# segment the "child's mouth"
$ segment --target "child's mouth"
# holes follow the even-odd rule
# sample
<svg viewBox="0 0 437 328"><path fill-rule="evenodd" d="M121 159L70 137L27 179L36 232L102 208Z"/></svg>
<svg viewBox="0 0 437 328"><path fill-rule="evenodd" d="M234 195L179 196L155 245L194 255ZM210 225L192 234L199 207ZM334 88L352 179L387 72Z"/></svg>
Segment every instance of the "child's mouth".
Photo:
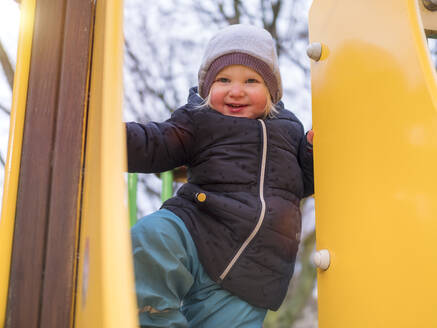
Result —
<svg viewBox="0 0 437 328"><path fill-rule="evenodd" d="M228 108L229 106L230 111L234 113L237 112L241 111L241 110L247 106L248 105L242 104L227 104Z"/></svg>

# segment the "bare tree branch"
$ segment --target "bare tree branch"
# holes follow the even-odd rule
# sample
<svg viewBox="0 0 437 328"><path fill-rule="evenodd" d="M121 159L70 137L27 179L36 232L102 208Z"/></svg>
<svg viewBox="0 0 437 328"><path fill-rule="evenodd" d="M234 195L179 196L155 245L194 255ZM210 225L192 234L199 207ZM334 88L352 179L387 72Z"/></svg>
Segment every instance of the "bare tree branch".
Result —
<svg viewBox="0 0 437 328"><path fill-rule="evenodd" d="M13 88L14 72L14 70L8 55L1 41L0 42L0 62L2 66L7 79L9 85L12 91Z"/></svg>
<svg viewBox="0 0 437 328"><path fill-rule="evenodd" d="M278 56L281 55L280 51L281 51L278 32L277 31L277 21L281 10L282 0L277 0L276 2L263 0L260 0L261 11L263 27L268 31L269 31L273 38L277 41L276 48ZM268 20L268 13L271 13L271 20ZM270 4L269 9L266 3Z"/></svg>
<svg viewBox="0 0 437 328"><path fill-rule="evenodd" d="M148 93L153 95L159 99L170 112L175 108L169 103L168 103L165 97L165 93L151 87L146 78L146 76L151 76L147 69L141 67L141 63L133 51L130 45L129 41L125 40L125 49L126 53L133 63L132 71L136 73L143 84L145 89ZM144 94L142 93L140 97L144 97ZM138 90L138 92L142 92L141 90Z"/></svg>
<svg viewBox="0 0 437 328"><path fill-rule="evenodd" d="M4 166L5 168L5 164L6 164L4 159L3 158L3 157L0 152L0 162L3 168Z"/></svg>
<svg viewBox="0 0 437 328"><path fill-rule="evenodd" d="M193 5L194 10L198 13L206 17L210 20L215 24L218 25L223 22L222 16L217 17L216 12L211 11L202 6L202 2L198 1L195 1Z"/></svg>
<svg viewBox="0 0 437 328"><path fill-rule="evenodd" d="M0 110L1 110L8 115L10 115L10 110L5 106L1 104L0 105Z"/></svg>
<svg viewBox="0 0 437 328"><path fill-rule="evenodd" d="M240 13L241 5L241 0L233 0L233 5L234 15L227 15L224 9L224 5L223 1L218 2L217 5L219 12L224 20L230 25L236 24L240 23L241 11Z"/></svg>
<svg viewBox="0 0 437 328"><path fill-rule="evenodd" d="M271 23L268 26L269 32L270 30L273 37L273 38L278 39L277 26L277 22L280 11L281 10L282 0L277 0L276 3L272 2L271 3L271 8L273 16L272 19Z"/></svg>
<svg viewBox="0 0 437 328"><path fill-rule="evenodd" d="M147 184L147 180L145 175L139 175L139 181L143 186L145 192L150 195L160 198L160 193L155 190L152 188Z"/></svg>
<svg viewBox="0 0 437 328"><path fill-rule="evenodd" d="M238 24L240 21L241 11L240 13L241 5L241 1L239 0L234 0L233 2L234 14L234 18L233 16L234 22L229 22L229 24Z"/></svg>
<svg viewBox="0 0 437 328"><path fill-rule="evenodd" d="M292 50L286 47L283 47L280 43L279 45L280 51L282 55L287 57L288 61L289 60L298 67L303 70L305 74L309 74L310 72L309 68L306 66L296 58L296 56L293 52L292 54Z"/></svg>
<svg viewBox="0 0 437 328"><path fill-rule="evenodd" d="M247 17L250 24L254 25L258 19L257 19L256 15L255 15L251 13L250 12L244 2L241 2L240 5L240 15L243 17Z"/></svg>

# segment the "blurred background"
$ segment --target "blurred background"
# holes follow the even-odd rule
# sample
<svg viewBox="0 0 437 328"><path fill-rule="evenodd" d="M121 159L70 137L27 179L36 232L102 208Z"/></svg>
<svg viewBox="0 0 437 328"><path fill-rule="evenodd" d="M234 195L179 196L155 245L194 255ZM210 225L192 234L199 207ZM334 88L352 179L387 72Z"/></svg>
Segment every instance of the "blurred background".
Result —
<svg viewBox="0 0 437 328"><path fill-rule="evenodd" d="M197 73L205 45L209 38L223 27L230 24L245 23L265 27L276 40L284 88L283 100L286 107L297 115L307 130L311 128L311 103L309 61L305 52L308 41L308 16L311 0L170 0L163 1L142 0L124 0L125 61L124 66L124 120L129 121L161 121L167 119L172 111L186 103L189 87L197 85ZM302 202L303 226L303 236L295 272L286 300L278 312L269 312L264 327L309 328L317 327L317 308L316 271L309 260L315 245L314 200L311 196ZM0 0L0 196L2 195L8 138L13 79L16 60L20 8L16 0ZM139 218L159 208L161 204L161 181L157 175L139 175L137 208ZM437 56L436 39L428 41L435 63ZM175 183L174 190L180 186Z"/></svg>

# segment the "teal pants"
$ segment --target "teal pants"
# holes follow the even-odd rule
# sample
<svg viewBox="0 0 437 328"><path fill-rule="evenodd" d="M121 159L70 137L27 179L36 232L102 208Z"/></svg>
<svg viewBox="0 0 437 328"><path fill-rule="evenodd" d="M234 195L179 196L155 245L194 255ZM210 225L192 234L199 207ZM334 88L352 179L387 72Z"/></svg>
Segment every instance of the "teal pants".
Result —
<svg viewBox="0 0 437 328"><path fill-rule="evenodd" d="M210 279L199 261L195 245L186 227L181 219L170 211L163 209L139 220L132 230L132 236L136 290L141 327L156 327L177 328L181 327L206 328L261 328L266 314L266 310L251 305L232 294Z"/></svg>

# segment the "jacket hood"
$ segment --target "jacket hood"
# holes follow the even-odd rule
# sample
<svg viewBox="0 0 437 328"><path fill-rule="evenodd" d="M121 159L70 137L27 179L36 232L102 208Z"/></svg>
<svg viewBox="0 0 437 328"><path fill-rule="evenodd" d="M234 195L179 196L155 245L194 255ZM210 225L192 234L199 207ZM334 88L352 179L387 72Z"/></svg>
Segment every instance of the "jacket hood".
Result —
<svg viewBox="0 0 437 328"><path fill-rule="evenodd" d="M199 106L203 104L204 100L198 93L198 87L192 87L189 89L189 93L187 101L189 105Z"/></svg>

